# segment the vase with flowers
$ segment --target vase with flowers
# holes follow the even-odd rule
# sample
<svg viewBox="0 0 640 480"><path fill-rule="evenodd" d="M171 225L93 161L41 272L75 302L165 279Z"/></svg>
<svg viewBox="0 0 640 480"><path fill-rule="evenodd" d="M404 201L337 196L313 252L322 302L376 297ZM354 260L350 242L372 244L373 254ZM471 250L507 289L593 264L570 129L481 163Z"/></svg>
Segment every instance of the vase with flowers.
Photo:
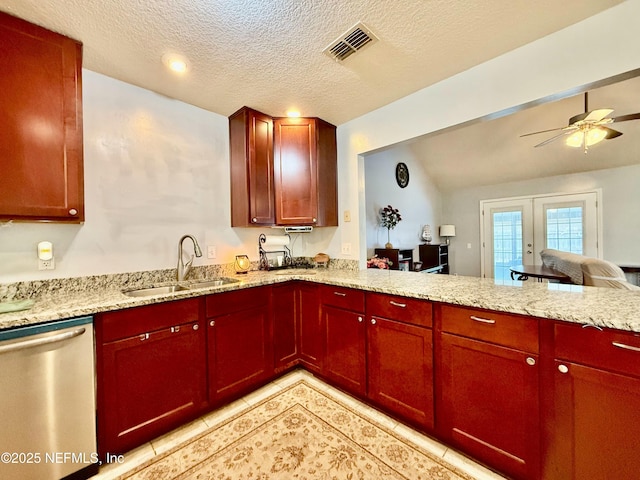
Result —
<svg viewBox="0 0 640 480"><path fill-rule="evenodd" d="M390 241L390 230L396 227L396 226L402 219L401 215L398 209L393 208L390 204L380 210L380 225L385 228L387 228L388 237L388 241L385 245L385 248L389 249L394 247L393 246Z"/></svg>

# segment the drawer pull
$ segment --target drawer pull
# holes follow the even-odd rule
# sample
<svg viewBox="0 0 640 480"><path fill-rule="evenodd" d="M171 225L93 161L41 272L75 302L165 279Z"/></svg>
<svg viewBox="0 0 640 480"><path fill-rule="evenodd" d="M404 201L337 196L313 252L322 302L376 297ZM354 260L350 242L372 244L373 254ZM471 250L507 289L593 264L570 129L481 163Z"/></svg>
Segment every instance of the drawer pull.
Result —
<svg viewBox="0 0 640 480"><path fill-rule="evenodd" d="M592 328L596 329L600 331L602 331L604 330L600 327L596 325L587 324L583 324L581 328L585 329L588 328Z"/></svg>
<svg viewBox="0 0 640 480"><path fill-rule="evenodd" d="M199 329L199 325L198 324L194 324L192 328L193 328L194 332L195 331Z"/></svg>
<svg viewBox="0 0 640 480"><path fill-rule="evenodd" d="M377 321L375 319L371 319L371 323L372 325L376 325Z"/></svg>
<svg viewBox="0 0 640 480"><path fill-rule="evenodd" d="M180 331L180 326L174 326L176 327L171 327L171 331L172 333L176 333Z"/></svg>
<svg viewBox="0 0 640 480"><path fill-rule="evenodd" d="M358 317L358 322L361 323L363 322L363 317L359 316Z"/></svg>
<svg viewBox="0 0 640 480"><path fill-rule="evenodd" d="M530 366L534 366L536 364L536 360L532 357L527 357L526 359L526 363Z"/></svg>
<svg viewBox="0 0 640 480"><path fill-rule="evenodd" d="M567 366L563 364L562 364L558 366L559 373L560 372L564 374L568 373L569 370Z"/></svg>
<svg viewBox="0 0 640 480"><path fill-rule="evenodd" d="M612 342L612 345L618 348L619 348L636 352L640 352L640 347L638 347L632 346L617 342Z"/></svg>
<svg viewBox="0 0 640 480"><path fill-rule="evenodd" d="M346 293L345 293L334 291L334 295L344 297L346 297Z"/></svg>
<svg viewBox="0 0 640 480"><path fill-rule="evenodd" d="M470 319L477 322L488 324L494 324L497 322L496 321L492 319L488 319L480 317L475 316L471 315L473 316L470 316Z"/></svg>
<svg viewBox="0 0 640 480"><path fill-rule="evenodd" d="M144 341L148 339L149 339L149 333L146 333L139 335L139 339L142 341Z"/></svg>
<svg viewBox="0 0 640 480"><path fill-rule="evenodd" d="M210 326L213 327L215 326L215 321L213 320L212 319L209 323Z"/></svg>
<svg viewBox="0 0 640 480"><path fill-rule="evenodd" d="M390 301L389 303L394 306L396 306L402 308L406 308L406 304L403 303L399 303L394 301Z"/></svg>

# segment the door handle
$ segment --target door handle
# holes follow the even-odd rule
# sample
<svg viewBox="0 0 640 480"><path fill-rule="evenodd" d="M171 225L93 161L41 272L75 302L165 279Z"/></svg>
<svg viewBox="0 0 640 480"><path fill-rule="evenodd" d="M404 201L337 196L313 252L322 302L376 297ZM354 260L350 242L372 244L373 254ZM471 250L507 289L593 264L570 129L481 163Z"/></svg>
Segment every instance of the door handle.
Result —
<svg viewBox="0 0 640 480"><path fill-rule="evenodd" d="M48 337L31 339L16 343L0 346L0 354L16 351L59 342L69 339L77 337L85 333L86 329L84 328L80 328L75 330L58 334L53 336Z"/></svg>

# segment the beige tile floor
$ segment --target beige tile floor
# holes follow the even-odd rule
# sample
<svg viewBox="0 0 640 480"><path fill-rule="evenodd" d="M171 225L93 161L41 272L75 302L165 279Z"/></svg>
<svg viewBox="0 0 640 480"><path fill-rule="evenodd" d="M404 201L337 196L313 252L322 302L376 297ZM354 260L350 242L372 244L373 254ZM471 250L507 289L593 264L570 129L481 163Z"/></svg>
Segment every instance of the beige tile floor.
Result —
<svg viewBox="0 0 640 480"><path fill-rule="evenodd" d="M435 455L440 457L450 464L460 469L478 480L505 480L505 478L487 469L461 454L379 412L356 399L324 383L305 371L297 370L274 381L262 388L230 404L206 415L167 434L141 446L125 454L123 463L113 463L102 467L98 475L89 480L107 480L112 479L143 463L198 434L222 422L241 411L303 378L317 388L326 391L339 400L375 421L383 425Z"/></svg>

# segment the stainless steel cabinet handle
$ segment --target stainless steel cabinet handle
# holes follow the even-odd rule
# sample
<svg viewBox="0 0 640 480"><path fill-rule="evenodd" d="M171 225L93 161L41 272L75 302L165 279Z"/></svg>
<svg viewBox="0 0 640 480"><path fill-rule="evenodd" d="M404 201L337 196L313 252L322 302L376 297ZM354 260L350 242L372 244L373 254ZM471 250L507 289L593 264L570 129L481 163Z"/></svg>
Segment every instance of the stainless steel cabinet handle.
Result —
<svg viewBox="0 0 640 480"><path fill-rule="evenodd" d="M215 326L215 321L213 320L212 319L209 323L210 326L213 327Z"/></svg>
<svg viewBox="0 0 640 480"><path fill-rule="evenodd" d="M584 329L589 328L594 328L600 331L602 331L604 330L600 327L596 325L589 324L585 324L580 327Z"/></svg>
<svg viewBox="0 0 640 480"><path fill-rule="evenodd" d="M346 293L339 292L333 291L334 295L344 297L346 297Z"/></svg>
<svg viewBox="0 0 640 480"><path fill-rule="evenodd" d="M496 322L495 320L491 319L487 319L475 316L471 315L473 316L470 316L470 319L477 322L489 324L495 324Z"/></svg>
<svg viewBox="0 0 640 480"><path fill-rule="evenodd" d="M390 301L389 303L394 306L400 307L402 308L406 308L406 304L402 303L399 303L394 301Z"/></svg>
<svg viewBox="0 0 640 480"><path fill-rule="evenodd" d="M48 337L31 339L16 343L0 346L0 354L21 350L63 341L69 339L79 336L85 333L86 329L84 328L80 328L75 330Z"/></svg>
<svg viewBox="0 0 640 480"><path fill-rule="evenodd" d="M69 210L69 214L73 216L77 215L78 213L77 209L72 208L72 209Z"/></svg>
<svg viewBox="0 0 640 480"><path fill-rule="evenodd" d="M358 317L358 322L361 323L363 322L363 317L359 316Z"/></svg>
<svg viewBox="0 0 640 480"><path fill-rule="evenodd" d="M378 322L374 319L371 319L371 324L374 325Z"/></svg>
<svg viewBox="0 0 640 480"><path fill-rule="evenodd" d="M536 364L536 360L532 357L527 357L526 359L526 363L531 366L534 366Z"/></svg>
<svg viewBox="0 0 640 480"><path fill-rule="evenodd" d="M569 370L567 366L563 364L562 364L558 366L559 373L560 372L564 374L568 373Z"/></svg>
<svg viewBox="0 0 640 480"><path fill-rule="evenodd" d="M619 348L636 352L640 352L640 348L638 347L632 346L617 342L612 342L612 345L618 348Z"/></svg>
<svg viewBox="0 0 640 480"><path fill-rule="evenodd" d="M149 339L149 333L144 333L139 336L139 338L141 341L145 341L145 340Z"/></svg>

